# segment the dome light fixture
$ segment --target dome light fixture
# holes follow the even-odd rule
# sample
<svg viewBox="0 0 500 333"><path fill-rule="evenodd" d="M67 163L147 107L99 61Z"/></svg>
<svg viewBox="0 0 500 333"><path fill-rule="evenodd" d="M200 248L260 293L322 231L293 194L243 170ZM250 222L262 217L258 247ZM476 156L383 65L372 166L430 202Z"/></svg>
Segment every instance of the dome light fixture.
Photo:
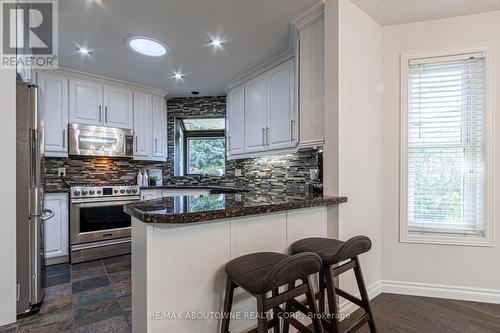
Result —
<svg viewBox="0 0 500 333"><path fill-rule="evenodd" d="M152 57L160 57L166 55L170 50L166 44L156 39L146 36L132 36L127 38L125 42L128 47L133 51L139 54Z"/></svg>

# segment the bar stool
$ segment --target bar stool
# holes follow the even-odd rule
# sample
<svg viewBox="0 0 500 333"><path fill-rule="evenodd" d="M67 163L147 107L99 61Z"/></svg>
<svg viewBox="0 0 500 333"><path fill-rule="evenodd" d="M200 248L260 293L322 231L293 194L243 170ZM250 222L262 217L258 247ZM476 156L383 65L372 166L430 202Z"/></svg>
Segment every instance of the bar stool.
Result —
<svg viewBox="0 0 500 333"><path fill-rule="evenodd" d="M254 332L266 333L272 327L275 333L280 333L280 322L278 318L282 317L284 322L288 322L302 332L308 332L323 333L321 321L318 315L318 309L314 298L315 294L311 280L311 275L321 271L321 258L316 254L306 252L290 256L272 252L261 252L241 256L231 261L226 265L225 270L228 276L227 281L222 323L221 328L221 333L228 333L234 290L239 286L257 299L258 327ZM307 300L308 312L312 313L314 332L294 318L282 316L285 312L280 305L305 293ZM293 284L293 288L289 288L285 291L280 292L279 287ZM272 319L268 321L267 312L272 309ZM295 283L298 279L303 282L295 288ZM267 296L271 291L271 297Z"/></svg>
<svg viewBox="0 0 500 333"><path fill-rule="evenodd" d="M359 255L368 251L371 249L372 244L369 238L365 236L356 236L344 242L339 240L324 238L310 238L299 240L292 245L292 253L314 252L320 256L323 262L323 266L320 272L320 281L319 292L320 302L319 309L321 313L325 313L324 307L325 303L325 289L328 302L328 320L323 319L323 325L332 332L340 333L338 313L337 295L361 307L366 313L344 332L355 332L367 322L371 333L377 332L372 312L370 307L369 300L358 257ZM335 277L352 269L354 270L355 276L360 293L361 299L344 291L338 287ZM344 261L348 261L338 266L337 265Z"/></svg>

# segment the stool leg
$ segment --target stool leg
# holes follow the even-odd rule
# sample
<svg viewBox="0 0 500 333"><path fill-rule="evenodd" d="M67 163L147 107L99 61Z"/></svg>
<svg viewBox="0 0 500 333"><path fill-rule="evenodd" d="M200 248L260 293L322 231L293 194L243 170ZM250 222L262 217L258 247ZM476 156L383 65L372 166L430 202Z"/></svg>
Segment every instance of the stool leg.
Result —
<svg viewBox="0 0 500 333"><path fill-rule="evenodd" d="M266 333L268 332L267 323L267 318L265 310L264 312L265 304L265 300L266 296L265 294L263 295L257 295L257 302L258 322L258 333Z"/></svg>
<svg viewBox="0 0 500 333"><path fill-rule="evenodd" d="M325 279L322 269L319 273L319 291L320 295L319 304L319 312L323 314L324 312L325 314L325 298L326 294L325 285Z"/></svg>
<svg viewBox="0 0 500 333"><path fill-rule="evenodd" d="M228 277L227 279L225 296L223 313L223 317L221 327L221 333L228 333L229 331L230 316L231 312L232 304L233 300L234 290L236 286L232 280Z"/></svg>
<svg viewBox="0 0 500 333"><path fill-rule="evenodd" d="M371 333L377 333L377 331L374 320L370 305L369 299L360 264L358 257L354 258L356 264L354 268L354 271L359 291L360 291L361 299L364 305L364 310L368 313L369 317L369 321L368 322Z"/></svg>
<svg viewBox="0 0 500 333"><path fill-rule="evenodd" d="M325 277L325 284L327 295L329 312L330 318L330 322L333 329L333 333L337 333L341 331L339 331L339 324L337 316L338 308L336 295L335 290L335 283L334 279L332 275L331 268L329 265L325 265L322 269L323 273Z"/></svg>
<svg viewBox="0 0 500 333"><path fill-rule="evenodd" d="M312 282L311 276L308 276L306 281L303 283L307 283L308 289L306 296L310 312L311 312L313 317L311 318L313 323L314 331L316 333L323 333L321 318L318 317L319 314L315 296L315 294Z"/></svg>
<svg viewBox="0 0 500 333"><path fill-rule="evenodd" d="M286 302L285 311L285 313L288 317L291 313L292 309L291 302L289 301ZM283 326L283 333L289 333L289 329L290 325L288 320L286 319L284 319ZM295 286L295 282L293 283L289 283L287 291L288 291L292 290Z"/></svg>
<svg viewBox="0 0 500 333"><path fill-rule="evenodd" d="M280 322L278 314L280 309L279 310L279 306L277 306L273 308L273 317L276 321L276 323L274 327L273 328L273 332L276 333L280 333ZM279 289L277 288L272 291L272 296L274 297L278 295L279 293Z"/></svg>

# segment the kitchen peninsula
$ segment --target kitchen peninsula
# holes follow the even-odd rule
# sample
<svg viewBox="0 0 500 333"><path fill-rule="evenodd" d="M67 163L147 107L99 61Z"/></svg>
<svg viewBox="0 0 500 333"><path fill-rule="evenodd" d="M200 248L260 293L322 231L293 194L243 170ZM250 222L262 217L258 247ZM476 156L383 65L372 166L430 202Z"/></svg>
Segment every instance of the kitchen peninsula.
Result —
<svg viewBox="0 0 500 333"><path fill-rule="evenodd" d="M346 197L334 197L285 194L281 196L244 192L238 193L212 194L208 196L181 196L167 197L157 200L136 202L125 206L125 212L132 216L132 284L133 332L216 332L219 326L218 314L222 308L226 277L223 266L232 259L251 252L268 251L285 253L294 241L307 237L327 237L327 210L340 203L348 202ZM256 309L253 298L237 290L232 311L254 313ZM255 324L251 317L232 320L232 330L240 331Z"/></svg>

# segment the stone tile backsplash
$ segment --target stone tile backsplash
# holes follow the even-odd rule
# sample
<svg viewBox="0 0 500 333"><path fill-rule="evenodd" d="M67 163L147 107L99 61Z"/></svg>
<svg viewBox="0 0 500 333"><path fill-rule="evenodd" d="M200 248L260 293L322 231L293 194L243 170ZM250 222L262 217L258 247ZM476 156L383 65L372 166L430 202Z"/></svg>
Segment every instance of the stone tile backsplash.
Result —
<svg viewBox="0 0 500 333"><path fill-rule="evenodd" d="M45 175L46 189L57 189L67 186L93 184L135 184L136 176L139 170L147 168L157 168L163 170L163 183L171 185L198 184L198 177L180 176L174 176L173 162L174 154L174 121L176 117L203 116L225 116L225 97L191 97L187 98L174 98L167 101L168 110L167 122L168 130L168 161L156 163L126 159L117 159L94 157L46 158L45 163ZM320 156L317 150L307 150L292 154L268 157L246 159L234 161L226 161L226 174L222 177L202 176L201 185L221 185L242 187L272 193L281 193L285 191L305 190L307 185L310 181L309 170L319 168L320 162ZM61 167L66 167L66 176L63 181L58 175L57 169ZM235 169L241 169L242 177L235 177Z"/></svg>

